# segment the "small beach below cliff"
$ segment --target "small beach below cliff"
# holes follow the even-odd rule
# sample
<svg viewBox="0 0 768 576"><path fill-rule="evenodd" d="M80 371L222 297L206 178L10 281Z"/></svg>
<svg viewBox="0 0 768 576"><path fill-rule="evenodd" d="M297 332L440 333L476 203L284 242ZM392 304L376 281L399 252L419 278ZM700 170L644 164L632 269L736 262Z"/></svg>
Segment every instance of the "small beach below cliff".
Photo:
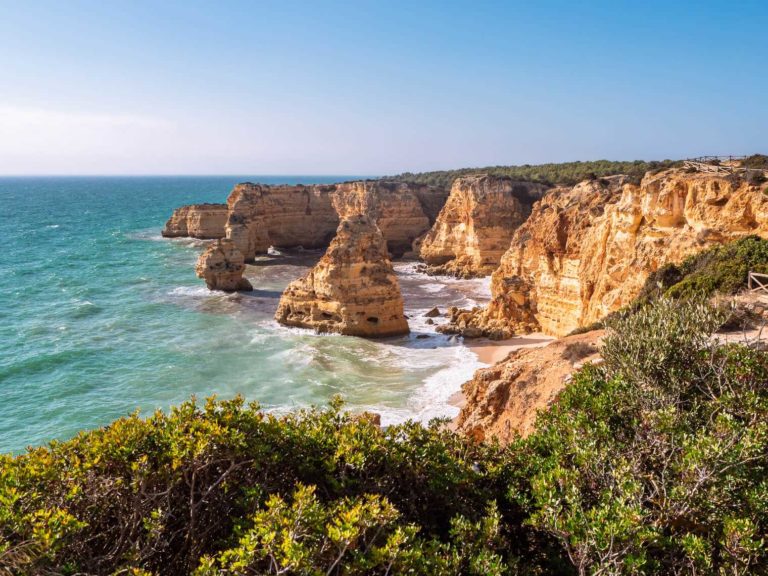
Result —
<svg viewBox="0 0 768 576"><path fill-rule="evenodd" d="M496 341L485 339L476 339L478 340L465 339L464 343L478 358L482 364L492 365L503 360L512 352L521 348L531 348L544 346L556 339L551 336L548 336L542 333L532 333L514 337L506 340Z"/></svg>

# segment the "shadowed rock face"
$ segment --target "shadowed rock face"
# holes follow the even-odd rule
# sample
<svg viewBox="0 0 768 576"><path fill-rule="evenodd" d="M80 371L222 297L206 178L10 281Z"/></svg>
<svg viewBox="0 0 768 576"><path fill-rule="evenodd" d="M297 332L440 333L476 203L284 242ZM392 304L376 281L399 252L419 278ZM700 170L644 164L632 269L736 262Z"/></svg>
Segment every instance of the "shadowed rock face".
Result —
<svg viewBox="0 0 768 576"><path fill-rule="evenodd" d="M468 329L472 334L503 338L515 333L539 330L561 337L578 327L586 326L630 303L637 295L650 274L668 262L677 262L708 247L750 234L768 237L768 197L760 185L751 185L737 176L694 173L673 169L657 174L647 174L639 186L628 183L620 176L584 182L573 187L553 189L535 206L529 219L515 232L510 245L492 279L492 301L486 309L456 315L462 324L446 328L461 333Z"/></svg>
<svg viewBox="0 0 768 576"><path fill-rule="evenodd" d="M225 228L228 216L228 209L226 204L195 204L178 207L172 214L161 233L165 237L192 237L202 239L216 239L225 237Z"/></svg>
<svg viewBox="0 0 768 576"><path fill-rule="evenodd" d="M283 293L275 317L283 325L313 329L319 332L328 332L367 337L381 337L405 334L410 332L404 314L402 295L388 255L385 241L380 231L372 219L366 216L354 215L340 222L336 235L325 254L314 268L304 277L291 283Z"/></svg>
<svg viewBox="0 0 768 576"><path fill-rule="evenodd" d="M243 277L245 266L243 255L230 240L220 239L209 246L199 258L196 267L197 276L204 279L208 288L212 290L220 290L229 292L236 291L249 291L253 289L249 281Z"/></svg>
<svg viewBox="0 0 768 576"><path fill-rule="evenodd" d="M429 266L430 273L470 277L489 275L497 268L503 255L508 248L514 232L530 214L533 201L541 197L547 188L541 184L514 182L507 178L480 175L459 178L455 180L447 201L429 232L414 247L418 254Z"/></svg>

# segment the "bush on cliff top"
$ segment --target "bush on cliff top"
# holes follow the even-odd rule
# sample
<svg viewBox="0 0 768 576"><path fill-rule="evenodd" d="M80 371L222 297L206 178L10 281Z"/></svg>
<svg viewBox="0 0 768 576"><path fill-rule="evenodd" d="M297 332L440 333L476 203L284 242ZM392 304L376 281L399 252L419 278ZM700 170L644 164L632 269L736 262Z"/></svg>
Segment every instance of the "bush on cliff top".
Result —
<svg viewBox="0 0 768 576"><path fill-rule="evenodd" d="M485 173L495 176L509 177L515 180L541 183L554 186L559 185L574 185L585 180L620 174L626 174L638 184L647 171L656 171L672 167L680 163L671 160L657 161L617 161L599 160L597 161L554 163L535 165L503 166L493 166L482 168L468 168L453 170L418 173L404 173L388 179L449 187L456 178L479 173Z"/></svg>
<svg viewBox="0 0 768 576"><path fill-rule="evenodd" d="M663 266L648 278L638 298L638 302L645 302L663 295L674 298L707 297L717 294L733 294L746 287L749 271L764 273L768 272L768 241L756 236L749 236L726 244L716 246L689 257L680 264L668 264Z"/></svg>
<svg viewBox="0 0 768 576"><path fill-rule="evenodd" d="M0 460L0 573L21 574L328 574L760 574L768 567L768 357L743 346L713 347L708 335L721 318L702 304L664 299L611 327L603 348L604 365L580 370L549 413L540 415L536 433L509 446L480 445L433 425L427 428L411 423L382 429L341 412L339 405L276 418L240 401L187 403L167 414L124 418L105 428Z"/></svg>

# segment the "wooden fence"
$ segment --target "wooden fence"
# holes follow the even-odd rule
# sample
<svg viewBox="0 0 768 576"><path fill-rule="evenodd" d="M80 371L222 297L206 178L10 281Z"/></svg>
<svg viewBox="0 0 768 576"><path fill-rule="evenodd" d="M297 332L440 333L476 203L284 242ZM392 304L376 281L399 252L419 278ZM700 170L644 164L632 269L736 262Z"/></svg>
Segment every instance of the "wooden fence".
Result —
<svg viewBox="0 0 768 576"><path fill-rule="evenodd" d="M748 276L748 290L753 293L768 294L768 274L758 273L749 271Z"/></svg>

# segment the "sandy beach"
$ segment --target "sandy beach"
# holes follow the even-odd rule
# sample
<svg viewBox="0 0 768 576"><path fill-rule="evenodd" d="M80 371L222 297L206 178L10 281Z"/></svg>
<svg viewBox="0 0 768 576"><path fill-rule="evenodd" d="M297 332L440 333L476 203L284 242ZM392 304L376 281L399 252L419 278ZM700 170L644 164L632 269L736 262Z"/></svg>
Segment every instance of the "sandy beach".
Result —
<svg viewBox="0 0 768 576"><path fill-rule="evenodd" d="M465 340L465 344L471 351L477 355L479 360L485 364L492 365L505 359L509 353L521 348L539 347L548 344L556 338L540 333L532 333L501 341L496 341L484 339L472 340Z"/></svg>
<svg viewBox="0 0 768 576"><path fill-rule="evenodd" d="M481 362L490 366L503 360L512 352L521 348L531 348L544 346L556 339L541 333L532 333L501 341L496 341L485 339L469 340L465 340L465 345L475 354ZM451 396L449 400L450 404L459 408L463 407L465 400L462 392L458 391Z"/></svg>

